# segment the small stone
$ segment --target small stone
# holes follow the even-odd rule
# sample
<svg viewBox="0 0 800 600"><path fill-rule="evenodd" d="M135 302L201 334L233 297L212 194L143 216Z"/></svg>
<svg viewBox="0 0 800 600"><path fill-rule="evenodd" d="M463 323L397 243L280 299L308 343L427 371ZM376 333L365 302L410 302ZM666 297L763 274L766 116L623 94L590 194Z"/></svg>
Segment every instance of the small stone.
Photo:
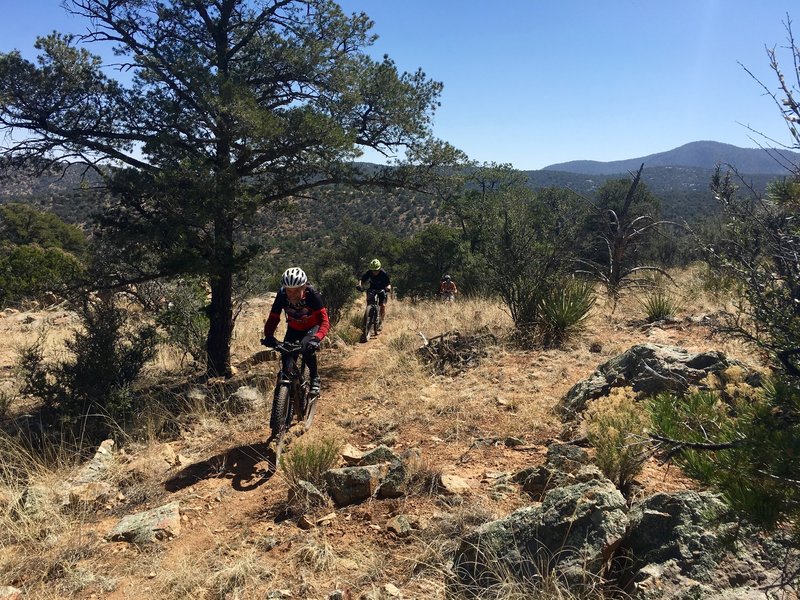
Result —
<svg viewBox="0 0 800 600"><path fill-rule="evenodd" d="M519 438L515 437L509 436L504 441L505 446L510 447L516 447L525 445L525 441Z"/></svg>
<svg viewBox="0 0 800 600"><path fill-rule="evenodd" d="M304 514L298 520L298 526L302 529L309 530L315 527L315 522L311 518Z"/></svg>
<svg viewBox="0 0 800 600"><path fill-rule="evenodd" d="M317 519L316 522L317 525L320 525L329 523L333 521L337 518L335 511Z"/></svg>
<svg viewBox="0 0 800 600"><path fill-rule="evenodd" d="M440 480L443 491L447 494L456 495L468 493L471 489L468 483L462 478L458 476L450 474L442 474Z"/></svg>
<svg viewBox="0 0 800 600"><path fill-rule="evenodd" d="M394 534L399 538L404 538L410 536L412 529L409 520L405 515L397 515L388 521L386 527L388 531Z"/></svg>
<svg viewBox="0 0 800 600"><path fill-rule="evenodd" d="M344 461L349 465L354 465L358 463L364 455L365 453L348 443L344 447L340 453Z"/></svg>
<svg viewBox="0 0 800 600"><path fill-rule="evenodd" d="M23 592L19 589L11 586L0 586L0 599L5 600L22 600L23 596Z"/></svg>
<svg viewBox="0 0 800 600"><path fill-rule="evenodd" d="M388 596L393 597L401 597L401 593L399 589L394 585L390 583L388 583L383 586L383 590Z"/></svg>

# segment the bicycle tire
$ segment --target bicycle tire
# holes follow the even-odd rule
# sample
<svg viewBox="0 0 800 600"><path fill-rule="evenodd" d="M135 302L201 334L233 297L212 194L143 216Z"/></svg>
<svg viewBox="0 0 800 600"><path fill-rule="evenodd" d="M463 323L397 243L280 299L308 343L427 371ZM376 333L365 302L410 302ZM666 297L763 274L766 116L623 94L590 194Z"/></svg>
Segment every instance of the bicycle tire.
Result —
<svg viewBox="0 0 800 600"><path fill-rule="evenodd" d="M297 383L297 387L293 388L295 396L293 399L293 418L299 422L305 419L306 406L309 396L310 384L309 378L305 377Z"/></svg>
<svg viewBox="0 0 800 600"><path fill-rule="evenodd" d="M372 321L373 333L376 337L379 333L380 321L378 307L373 305L372 317Z"/></svg>
<svg viewBox="0 0 800 600"><path fill-rule="evenodd" d="M281 385L274 399L270 421L272 439L276 442L275 447L275 457L276 467L280 457L286 432L288 429L290 415L289 402L289 386L285 385Z"/></svg>
<svg viewBox="0 0 800 600"><path fill-rule="evenodd" d="M367 342L371 336L371 321L372 313L371 311L372 305L368 305L365 311L363 322L363 327L362 338L363 342Z"/></svg>

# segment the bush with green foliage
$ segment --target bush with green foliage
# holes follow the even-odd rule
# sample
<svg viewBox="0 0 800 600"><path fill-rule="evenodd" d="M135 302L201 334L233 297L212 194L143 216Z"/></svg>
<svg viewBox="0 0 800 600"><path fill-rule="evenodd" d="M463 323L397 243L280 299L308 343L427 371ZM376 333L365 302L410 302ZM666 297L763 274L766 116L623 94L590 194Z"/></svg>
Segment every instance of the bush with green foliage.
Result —
<svg viewBox="0 0 800 600"><path fill-rule="evenodd" d="M80 310L81 327L65 345L73 358L62 362L50 363L44 360L42 340L24 349L21 354L20 366L24 376L23 392L44 402L43 415L53 425L59 422L74 433L91 441L100 440L124 422L137 407L132 387L146 363L155 357L157 345L156 329L151 325L133 325L128 313L116 305L110 296L95 300L86 300Z"/></svg>
<svg viewBox="0 0 800 600"><path fill-rule="evenodd" d="M43 248L33 245L14 246L5 252L0 252L0 305L16 304L24 300L41 298L46 292L63 293L71 285L77 282L82 276L84 269L80 261L71 254L55 247Z"/></svg>
<svg viewBox="0 0 800 600"><path fill-rule="evenodd" d="M402 296L417 299L432 296L438 292L441 279L445 274L450 274L457 282L462 283L460 276L467 252L467 245L457 229L440 224L431 224L420 230L406 241L397 259L398 273L393 282ZM462 284L459 289L464 293L465 289Z"/></svg>
<svg viewBox="0 0 800 600"><path fill-rule="evenodd" d="M763 388L750 390L726 403L718 391L701 391L681 397L665 394L657 396L650 405L656 439L669 450L686 473L719 491L730 508L758 526L773 529L787 522L797 527L798 543L800 539L800 441L800 388L794 383L778 377L767 380Z"/></svg>
<svg viewBox="0 0 800 600"><path fill-rule="evenodd" d="M36 245L42 248L56 248L66 251L79 258L84 256L87 248L86 237L78 227L66 223L54 214L36 209L30 205L18 203L0 204L0 239L16 246Z"/></svg>
<svg viewBox="0 0 800 600"><path fill-rule="evenodd" d="M353 304L359 295L356 286L357 281L349 267L343 264L338 264L322 270L313 279L315 285L321 293L331 324L335 325Z"/></svg>
<svg viewBox="0 0 800 600"><path fill-rule="evenodd" d="M208 330L209 320L205 311L207 302L207 293L200 280L193 278L185 278L163 288L167 295L164 299L167 304L156 313L156 323L165 333L165 341L175 347L183 353L183 357L190 357L195 363L202 364L206 355L205 350L206 334Z"/></svg>
<svg viewBox="0 0 800 600"><path fill-rule="evenodd" d="M509 311L522 342L532 344L538 343L543 333L552 334L542 330L543 320L542 308L545 301L571 271L576 258L574 243L580 209L580 199L568 190L552 189L533 191L504 170L496 176L502 180L496 187L487 185L481 196L480 215L468 213L473 220L468 234L475 253L481 255L486 265L486 283L489 290L501 298ZM549 304L556 314L557 309L554 301Z"/></svg>

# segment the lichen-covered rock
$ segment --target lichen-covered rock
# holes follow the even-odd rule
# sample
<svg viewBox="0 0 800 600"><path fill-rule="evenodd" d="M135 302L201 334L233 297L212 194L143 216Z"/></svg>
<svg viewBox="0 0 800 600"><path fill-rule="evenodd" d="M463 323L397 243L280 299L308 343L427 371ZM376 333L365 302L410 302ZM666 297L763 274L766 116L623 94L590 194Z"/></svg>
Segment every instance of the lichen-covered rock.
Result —
<svg viewBox="0 0 800 600"><path fill-rule="evenodd" d="M106 537L111 541L126 541L141 545L178 536L181 530L180 521L180 503L176 501L166 505L147 511L132 515L125 516Z"/></svg>
<svg viewBox="0 0 800 600"><path fill-rule="evenodd" d="M524 579L543 574L542 570L553 570L575 586L580 586L583 576L603 573L624 536L628 522L626 503L619 491L608 480L594 480L588 482L554 489L546 493L541 504L517 510L506 518L485 524L466 537L456 553L453 565L453 578L448 584L460 593L473 593L477 590L497 584L510 574Z"/></svg>
<svg viewBox="0 0 800 600"><path fill-rule="evenodd" d="M632 387L634 391L649 395L667 391L683 393L692 385L697 385L711 373L723 371L735 364L742 366L738 362L728 359L720 352L712 351L694 354L680 347L651 344L634 345L629 350L599 366L597 370L586 379L574 385L560 401L558 408L563 420L572 420L586 408L588 402L594 399L606 396L613 387Z"/></svg>
<svg viewBox="0 0 800 600"><path fill-rule="evenodd" d="M786 569L800 569L800 553L788 543L781 544L781 536L767 536L739 530L738 544L730 544L736 524L717 521L714 516L722 513L724 506L714 494L688 491L669 494L660 492L631 507L629 533L621 549L627 560L633 596L641 600L692 599L697 598L746 600L763 596L763 589L779 582Z"/></svg>
<svg viewBox="0 0 800 600"><path fill-rule="evenodd" d="M328 491L337 506L345 506L364 501L375 495L388 469L388 465L368 465L332 469L326 472L325 477Z"/></svg>

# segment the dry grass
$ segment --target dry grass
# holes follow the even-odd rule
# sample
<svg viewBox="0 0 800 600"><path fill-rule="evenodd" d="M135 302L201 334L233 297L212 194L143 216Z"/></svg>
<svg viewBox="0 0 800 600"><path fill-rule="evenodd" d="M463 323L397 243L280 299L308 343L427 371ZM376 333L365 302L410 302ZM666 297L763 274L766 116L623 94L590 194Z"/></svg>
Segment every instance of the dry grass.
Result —
<svg viewBox="0 0 800 600"><path fill-rule="evenodd" d="M292 519L279 523L277 517L285 503L288 482L278 474L254 490L233 490L229 472L217 472L174 494L163 490L164 480L186 465L168 465L160 455L166 434L175 450L197 463L239 447L262 442L267 417L263 409L233 416L215 408L214 403L186 396L154 399L141 416L142 433L126 440L126 453L136 457L136 476L131 478L132 464L121 465L111 480L123 484L128 511L154 506L168 499L180 499L190 521L177 539L141 553L133 548L107 555L110 546L98 546L98 537L110 527L110 516L65 514L46 494L33 500L23 518L13 511L29 482L48 488L72 466L67 445L45 462L18 455L0 464L0 572L22 585L31 597L88 597L92 594L135 597L136 591L164 598L256 598L278 589L291 589L295 597L325 597L336 588L358 593L392 582L403 590L404 597L445 598L444 576L458 542L474 527L528 502L523 495L509 492L504 500L491 496L492 485L482 479L486 472L513 472L542 462L546 441L558 436L561 424L551 411L561 396L600 364L638 342L678 343L693 351L716 348L737 358L750 356L740 343L708 338L707 331L699 327L642 329L642 313L634 295L623 296L613 313L602 295L591 312L586 332L559 350L521 350L508 343L513 323L499 304L477 299L460 299L455 304L390 302L383 333L366 344L358 344L363 299L344 317L335 331L346 344L326 348L319 354L324 393L313 429L288 445L287 452L317 438L328 437L363 448L385 442L397 451L413 449L415 458L408 459L412 493L397 501L372 500L357 508L338 510L334 522L305 532ZM489 328L500 340L481 364L455 376L434 376L415 358L421 332L428 338L454 329L466 335ZM271 298L250 301L238 319L232 348L234 364L244 363L263 348L258 344ZM720 300L705 290L696 271L676 273L683 308L677 319L720 310ZM574 598L553 580L520 582L507 578L481 598ZM429 525L400 541L385 532L385 521L395 514L424 515ZM241 382L269 391L274 381L275 360L240 368ZM473 488L470 496L443 496L437 486L442 472L462 474ZM68 327L48 329L47 347L52 357L69 334ZM179 372L177 360L166 350L149 373ZM501 442L507 436L523 438L533 451L514 451ZM27 343L36 332L8 328L9 335ZM16 395L10 381L0 388ZM592 342L599 342L601 350L589 350Z"/></svg>

